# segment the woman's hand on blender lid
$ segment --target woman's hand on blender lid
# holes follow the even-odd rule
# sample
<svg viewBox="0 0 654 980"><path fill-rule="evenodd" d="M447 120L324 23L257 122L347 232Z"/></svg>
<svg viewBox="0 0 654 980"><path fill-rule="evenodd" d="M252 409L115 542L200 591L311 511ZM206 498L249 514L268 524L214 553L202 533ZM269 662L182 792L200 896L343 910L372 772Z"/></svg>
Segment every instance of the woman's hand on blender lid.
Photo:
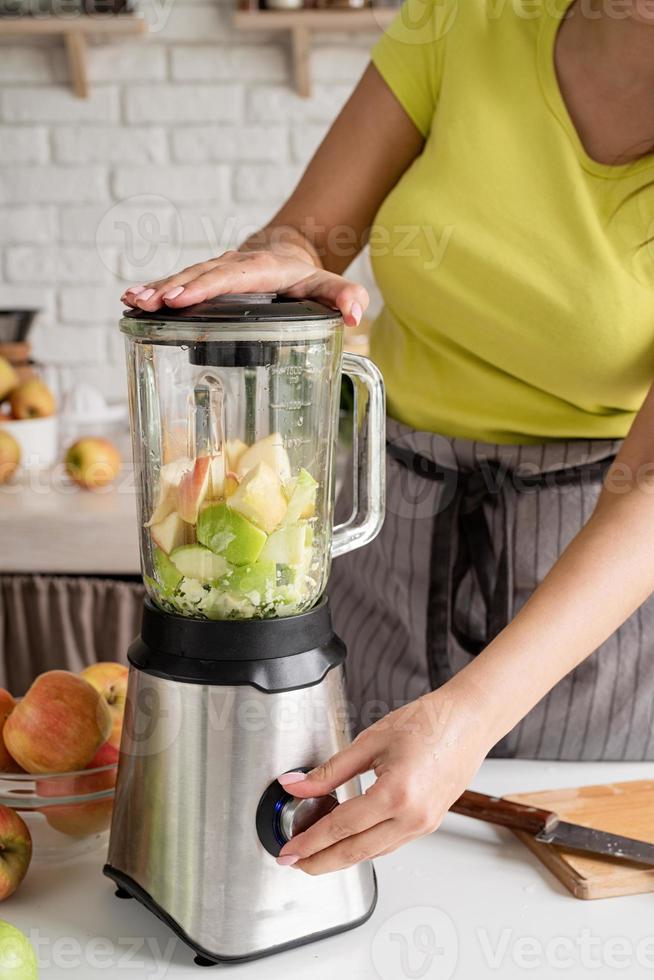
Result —
<svg viewBox="0 0 654 980"><path fill-rule="evenodd" d="M150 312L164 307L183 308L227 293L268 292L282 293L297 299L311 298L339 310L347 326L357 327L369 302L368 294L363 286L293 256L280 256L271 251L229 251L218 257L189 267L176 274L154 282L129 288L120 298L126 305Z"/></svg>
<svg viewBox="0 0 654 980"><path fill-rule="evenodd" d="M360 734L350 746L307 774L297 771L280 775L277 780L292 796L306 798L326 795L361 774L373 769L378 779L364 794L345 801L304 832L292 838L281 850L277 863L316 875L344 869L360 862L390 853L405 843L436 830L450 806L468 786L491 745L484 720L485 709L476 693L451 681L442 688L396 710Z"/></svg>

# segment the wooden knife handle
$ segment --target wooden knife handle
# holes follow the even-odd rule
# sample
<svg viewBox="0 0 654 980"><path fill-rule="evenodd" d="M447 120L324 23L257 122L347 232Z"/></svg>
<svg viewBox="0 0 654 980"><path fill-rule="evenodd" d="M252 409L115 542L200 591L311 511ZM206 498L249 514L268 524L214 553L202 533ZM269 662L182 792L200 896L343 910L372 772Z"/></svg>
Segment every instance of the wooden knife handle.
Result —
<svg viewBox="0 0 654 980"><path fill-rule="evenodd" d="M450 808L452 812L515 830L519 830L535 835L551 827L558 819L556 813L503 799L467 790Z"/></svg>

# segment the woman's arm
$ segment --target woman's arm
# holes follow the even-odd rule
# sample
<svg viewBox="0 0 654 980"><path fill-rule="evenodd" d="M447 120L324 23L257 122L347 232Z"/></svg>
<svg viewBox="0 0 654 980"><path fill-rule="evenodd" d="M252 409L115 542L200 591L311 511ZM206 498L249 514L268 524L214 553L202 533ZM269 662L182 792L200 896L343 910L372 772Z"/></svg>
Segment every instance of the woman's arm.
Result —
<svg viewBox="0 0 654 980"><path fill-rule="evenodd" d="M345 750L305 777L301 773L279 778L296 796L311 796L327 793L356 775L373 768L379 779L366 795L346 803L283 848L281 861L315 874L338 869L363 859L391 851L404 842L434 830L493 745L509 732L550 689L606 640L654 591L654 392L652 388L608 476L593 515L516 617L486 649L442 688L393 713L363 733Z"/></svg>
<svg viewBox="0 0 654 980"><path fill-rule="evenodd" d="M369 301L365 289L340 277L365 243L368 230L382 201L423 148L422 136L374 66L370 65L306 170L291 197L265 229L250 238L237 252L233 251L188 268L173 276L129 290L122 297L127 304L149 311L167 305L178 309L225 293L268 291L318 299L341 310L348 324L357 322Z"/></svg>

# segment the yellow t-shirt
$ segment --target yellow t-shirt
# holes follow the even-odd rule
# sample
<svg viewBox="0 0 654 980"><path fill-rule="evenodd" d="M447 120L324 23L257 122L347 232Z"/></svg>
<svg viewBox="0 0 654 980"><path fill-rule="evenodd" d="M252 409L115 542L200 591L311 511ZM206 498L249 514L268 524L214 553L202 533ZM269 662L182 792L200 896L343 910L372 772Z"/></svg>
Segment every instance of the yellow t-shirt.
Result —
<svg viewBox="0 0 654 980"><path fill-rule="evenodd" d="M374 64L427 141L423 151L382 204L371 232L370 257L386 304L373 329L372 354L385 375L390 415L414 427L453 436L504 443L530 443L562 438L624 437L654 377L654 187L654 156L630 165L608 166L593 161L585 151L563 101L554 66L554 39L570 0L409 0L373 52Z"/></svg>

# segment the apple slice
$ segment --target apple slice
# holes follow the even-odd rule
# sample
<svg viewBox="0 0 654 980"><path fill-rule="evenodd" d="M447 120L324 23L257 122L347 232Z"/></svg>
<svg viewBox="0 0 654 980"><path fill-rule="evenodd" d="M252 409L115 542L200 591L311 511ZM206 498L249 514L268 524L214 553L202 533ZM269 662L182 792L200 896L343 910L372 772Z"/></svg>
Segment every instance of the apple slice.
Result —
<svg viewBox="0 0 654 980"><path fill-rule="evenodd" d="M261 462L266 463L277 475L279 479L283 482L289 479L291 475L291 469L288 455L284 446L281 434L275 433L259 440L243 453L239 460L236 472L239 477L243 476Z"/></svg>
<svg viewBox="0 0 654 980"><path fill-rule="evenodd" d="M192 470L184 474L177 492L178 502L178 512L183 521L190 524L195 524L198 517L199 510L209 491L211 479L211 457L205 456L196 459Z"/></svg>
<svg viewBox="0 0 654 980"><path fill-rule="evenodd" d="M153 558L156 577L157 581L165 593L171 594L174 593L181 580L182 575L165 552L158 548L154 548Z"/></svg>
<svg viewBox="0 0 654 980"><path fill-rule="evenodd" d="M297 479L291 482L291 491L289 497L288 508L283 523L290 525L314 516L318 483L306 469L301 469Z"/></svg>
<svg viewBox="0 0 654 980"><path fill-rule="evenodd" d="M228 562L221 556L215 554L207 548L200 545L187 545L175 550L170 557L173 564L183 576L205 583L211 583L224 576L229 569Z"/></svg>
<svg viewBox="0 0 654 980"><path fill-rule="evenodd" d="M198 542L209 548L216 554L222 555L229 563L236 565L246 565L257 561L267 539L266 534L240 513L222 503L203 508L198 518L197 531Z"/></svg>
<svg viewBox="0 0 654 980"><path fill-rule="evenodd" d="M304 522L282 527L272 533L268 539L260 555L260 561L269 560L282 565L301 565L305 558L306 550L307 526Z"/></svg>
<svg viewBox="0 0 654 980"><path fill-rule="evenodd" d="M225 464L225 457L222 453L210 456L210 483L208 497L212 500L218 500L222 499L224 495L226 467Z"/></svg>
<svg viewBox="0 0 654 980"><path fill-rule="evenodd" d="M186 541L187 526L177 512L173 512L166 517L163 521L151 527L150 531L152 539L157 546L164 552L168 554L185 543Z"/></svg>
<svg viewBox="0 0 654 980"><path fill-rule="evenodd" d="M252 564L234 569L231 575L226 581L226 585L230 593L247 597L256 607L269 600L276 584L276 564L271 561L259 561Z"/></svg>
<svg viewBox="0 0 654 980"><path fill-rule="evenodd" d="M226 474L224 486L224 497L227 499L232 496L240 484L240 480L234 472L230 471Z"/></svg>
<svg viewBox="0 0 654 980"><path fill-rule="evenodd" d="M225 444L225 450L227 461L227 468L232 471L236 471L239 461L247 449L247 445L241 440L236 438L227 440Z"/></svg>
<svg viewBox="0 0 654 980"><path fill-rule="evenodd" d="M255 467L247 472L240 485L227 502L227 506L240 513L251 522L269 534L283 521L287 508L287 503L281 488L280 480L272 468L264 462L259 462Z"/></svg>
<svg viewBox="0 0 654 980"><path fill-rule="evenodd" d="M158 501L150 519L146 524L147 528L160 522L177 508L177 495L179 486L185 474L193 469L193 461L187 458L183 458L174 461L163 466L160 471L159 492Z"/></svg>

